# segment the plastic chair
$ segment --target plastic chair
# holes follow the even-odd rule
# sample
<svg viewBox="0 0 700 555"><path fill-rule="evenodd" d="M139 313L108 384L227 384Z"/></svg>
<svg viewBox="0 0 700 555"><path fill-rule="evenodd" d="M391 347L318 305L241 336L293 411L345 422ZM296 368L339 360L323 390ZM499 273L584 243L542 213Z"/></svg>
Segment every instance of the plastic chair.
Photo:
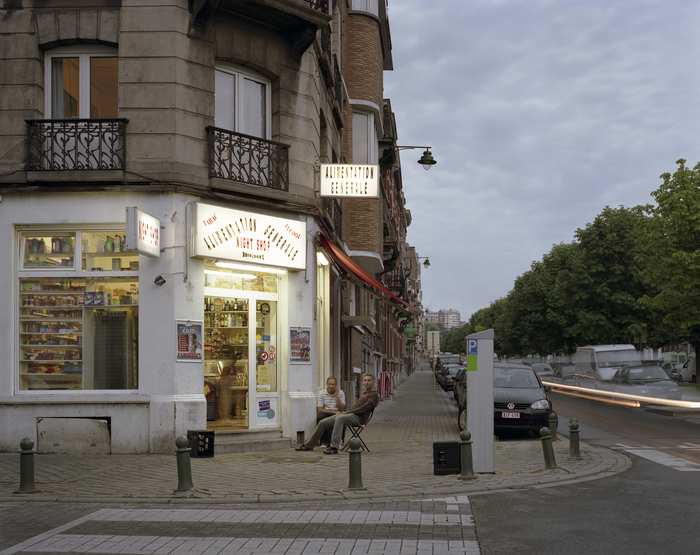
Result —
<svg viewBox="0 0 700 555"><path fill-rule="evenodd" d="M361 449L368 452L370 451L366 444L360 436L362 432L370 421L373 415L373 411L371 411L367 420L365 424L357 425L348 425L345 427L351 431L352 437L344 445L342 451L348 451L350 442L353 438L357 438L361 444Z"/></svg>

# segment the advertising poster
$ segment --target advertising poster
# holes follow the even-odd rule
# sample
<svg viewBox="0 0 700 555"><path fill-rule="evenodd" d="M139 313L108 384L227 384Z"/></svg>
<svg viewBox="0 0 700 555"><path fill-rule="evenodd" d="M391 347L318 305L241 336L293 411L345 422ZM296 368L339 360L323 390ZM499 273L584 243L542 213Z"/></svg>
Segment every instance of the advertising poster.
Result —
<svg viewBox="0 0 700 555"><path fill-rule="evenodd" d="M310 328L292 328L290 331L290 348L291 358L290 362L294 364L305 363L310 363Z"/></svg>
<svg viewBox="0 0 700 555"><path fill-rule="evenodd" d="M203 362L203 322L177 321L177 362Z"/></svg>

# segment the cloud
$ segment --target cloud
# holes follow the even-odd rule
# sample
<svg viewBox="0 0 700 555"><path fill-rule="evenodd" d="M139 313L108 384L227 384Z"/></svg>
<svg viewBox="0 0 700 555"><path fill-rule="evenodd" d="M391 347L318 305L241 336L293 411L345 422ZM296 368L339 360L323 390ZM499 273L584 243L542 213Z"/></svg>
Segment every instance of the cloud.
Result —
<svg viewBox="0 0 700 555"><path fill-rule="evenodd" d="M651 201L650 193L660 185L659 174L673 170L677 158L687 158L692 165L700 159L700 145L695 131L700 123L697 105L699 42L696 37L700 13L697 3L684 0L655 1L455 0L430 3L406 0L388 4L395 71L385 73L385 92L396 114L400 144L431 145L438 164L426 173L416 162L419 151L402 151L403 189L414 220L408 231L409 243L416 246L421 256L430 256L431 268L422 271L424 304L434 309L456 308L466 320L474 311L509 293L515 279L558 243L572 241L576 229L593 220L605 206L630 206Z"/></svg>

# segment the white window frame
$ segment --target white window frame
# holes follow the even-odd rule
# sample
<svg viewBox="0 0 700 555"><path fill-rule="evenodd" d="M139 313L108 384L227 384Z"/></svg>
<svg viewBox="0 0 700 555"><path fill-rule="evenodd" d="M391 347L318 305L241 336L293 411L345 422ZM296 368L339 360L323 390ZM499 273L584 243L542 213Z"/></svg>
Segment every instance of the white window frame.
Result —
<svg viewBox="0 0 700 555"><path fill-rule="evenodd" d="M238 133L242 133L240 116L241 117L244 94L244 79L247 78L257 82L265 86L265 135L260 139L270 140L271 134L271 92L272 84L270 80L257 73L237 65L225 62L216 62L215 70L230 74L235 76L236 89L235 93L234 128L229 130ZM215 125L219 125L215 120Z"/></svg>
<svg viewBox="0 0 700 555"><path fill-rule="evenodd" d="M99 45L92 45L80 44L55 48L45 52L45 101L44 112L48 119L63 119L55 117L52 113L52 59L59 57L79 57L80 86L79 95L80 93L79 119L90 119L90 59L94 57L118 57L118 49Z"/></svg>

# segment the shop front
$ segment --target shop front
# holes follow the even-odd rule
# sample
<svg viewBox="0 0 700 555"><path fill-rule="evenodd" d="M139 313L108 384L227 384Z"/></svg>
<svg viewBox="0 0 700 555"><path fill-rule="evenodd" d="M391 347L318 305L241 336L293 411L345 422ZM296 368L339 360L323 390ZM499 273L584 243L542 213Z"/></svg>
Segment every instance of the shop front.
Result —
<svg viewBox="0 0 700 555"><path fill-rule="evenodd" d="M38 452L111 454L172 453L175 439L193 430L237 431L289 438L312 422L316 376L310 341L316 331L312 300L315 284L307 274L307 217L271 212L267 214L199 203L187 195L107 194L45 195L37 198L18 195L2 199L0 255L13 263L0 268L0 284L10 293L0 298L0 311L13 316L0 335L0 345L7 358L0 372L0 451L15 452L22 437L33 439ZM35 222L37 212L47 217Z"/></svg>
<svg viewBox="0 0 700 555"><path fill-rule="evenodd" d="M280 292L288 287L288 271L305 269L306 255L306 222L197 203L194 221L194 240L191 251L192 256L204 258L204 390L207 401L207 429L219 431L273 428L281 427L280 385L285 378L280 360L281 327L279 315L280 305Z"/></svg>

